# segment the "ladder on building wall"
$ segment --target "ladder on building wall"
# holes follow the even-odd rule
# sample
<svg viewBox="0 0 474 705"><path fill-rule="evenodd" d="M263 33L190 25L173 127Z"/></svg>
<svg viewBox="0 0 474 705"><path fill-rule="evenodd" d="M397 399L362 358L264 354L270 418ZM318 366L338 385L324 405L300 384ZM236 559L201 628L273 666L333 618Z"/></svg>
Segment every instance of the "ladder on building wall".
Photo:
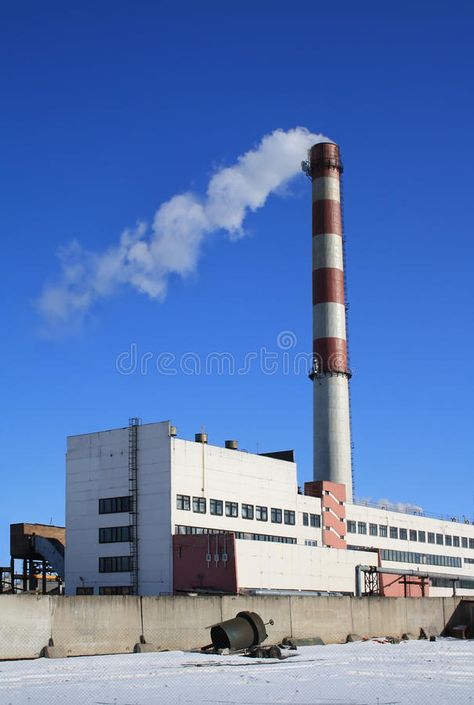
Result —
<svg viewBox="0 0 474 705"><path fill-rule="evenodd" d="M138 417L131 417L129 421L128 434L129 432L129 488L130 504L129 508L130 516L130 570L131 594L138 594L138 572L139 568L138 559L138 428L141 422Z"/></svg>

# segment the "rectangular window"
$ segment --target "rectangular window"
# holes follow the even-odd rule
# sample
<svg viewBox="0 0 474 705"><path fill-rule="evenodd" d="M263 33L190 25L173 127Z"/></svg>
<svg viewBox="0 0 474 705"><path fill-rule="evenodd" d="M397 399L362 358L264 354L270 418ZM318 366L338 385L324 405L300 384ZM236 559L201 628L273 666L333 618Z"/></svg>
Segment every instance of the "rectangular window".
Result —
<svg viewBox="0 0 474 705"><path fill-rule="evenodd" d="M132 526L120 526L118 527L105 527L99 528L99 543L129 542L132 540Z"/></svg>
<svg viewBox="0 0 474 705"><path fill-rule="evenodd" d="M436 535L436 544L439 545L443 545L444 541L443 540L443 535L438 533Z"/></svg>
<svg viewBox="0 0 474 705"><path fill-rule="evenodd" d="M467 564L474 564L474 558L464 558L464 563Z"/></svg>
<svg viewBox="0 0 474 705"><path fill-rule="evenodd" d="M238 503L234 502L225 502L225 511L226 517L238 517Z"/></svg>
<svg viewBox="0 0 474 705"><path fill-rule="evenodd" d="M290 510L284 510L284 523L288 525L295 525L295 512Z"/></svg>
<svg viewBox="0 0 474 705"><path fill-rule="evenodd" d="M243 519L253 519L254 517L254 505L242 503L241 508L241 515Z"/></svg>
<svg viewBox="0 0 474 705"><path fill-rule="evenodd" d="M400 528L399 533L399 539L402 540L407 540L408 538L408 534L407 529L403 528Z"/></svg>
<svg viewBox="0 0 474 705"><path fill-rule="evenodd" d="M377 536L378 534L378 528L377 524L370 523L369 526L369 534L372 536Z"/></svg>
<svg viewBox="0 0 474 705"><path fill-rule="evenodd" d="M356 532L356 522L352 520L348 520L347 523L347 529L348 533L352 533L355 534Z"/></svg>
<svg viewBox="0 0 474 705"><path fill-rule="evenodd" d="M396 527L390 526L389 530L391 539L398 539L398 528Z"/></svg>
<svg viewBox="0 0 474 705"><path fill-rule="evenodd" d="M99 514L104 514L126 512L130 512L131 508L131 496L120 496L122 497L105 498L99 499Z"/></svg>
<svg viewBox="0 0 474 705"><path fill-rule="evenodd" d="M387 537L388 531L387 526L385 525L379 525L379 533L380 537Z"/></svg>
<svg viewBox="0 0 474 705"><path fill-rule="evenodd" d="M176 507L179 511L180 510L190 511L190 497L191 496L178 494L177 496L176 494Z"/></svg>
<svg viewBox="0 0 474 705"><path fill-rule="evenodd" d="M446 535L445 538L445 545L448 546L452 546L452 536L450 535Z"/></svg>
<svg viewBox="0 0 474 705"><path fill-rule="evenodd" d="M193 497L193 512L198 513L206 513L206 499L202 497Z"/></svg>
<svg viewBox="0 0 474 705"><path fill-rule="evenodd" d="M435 534L432 532L428 532L428 543L433 544L435 543Z"/></svg>
<svg viewBox="0 0 474 705"><path fill-rule="evenodd" d="M418 541L423 543L426 542L426 535L425 531L418 531Z"/></svg>
<svg viewBox="0 0 474 705"><path fill-rule="evenodd" d="M223 504L222 500L210 499L210 514L215 515L222 516L223 514Z"/></svg>
<svg viewBox="0 0 474 705"><path fill-rule="evenodd" d="M116 572L130 572L131 568L131 556L113 556L109 557L99 557L99 572L103 573Z"/></svg>
<svg viewBox="0 0 474 705"><path fill-rule="evenodd" d="M320 516L316 514L312 514L311 512L310 517L310 525L312 528L316 528L320 527Z"/></svg>
<svg viewBox="0 0 474 705"><path fill-rule="evenodd" d="M303 526L309 526L309 514L304 512L303 512L302 516L302 520Z"/></svg>
<svg viewBox="0 0 474 705"><path fill-rule="evenodd" d="M460 545L460 540L459 536L453 536L453 546L455 547L459 547Z"/></svg>
<svg viewBox="0 0 474 705"><path fill-rule="evenodd" d="M410 529L409 534L410 541L417 541L417 531L415 530L411 530Z"/></svg>
<svg viewBox="0 0 474 705"><path fill-rule="evenodd" d="M257 505L256 508L256 519L259 521L268 521L268 508L265 506L261 506Z"/></svg>
<svg viewBox="0 0 474 705"><path fill-rule="evenodd" d="M360 522L360 520L357 524L359 534L367 534L367 524L364 522Z"/></svg>
<svg viewBox="0 0 474 705"><path fill-rule="evenodd" d="M461 544L463 548L467 548L468 546L468 541L467 537L461 537Z"/></svg>
<svg viewBox="0 0 474 705"><path fill-rule="evenodd" d="M99 595L127 595L131 594L131 586L99 586Z"/></svg>
<svg viewBox="0 0 474 705"><path fill-rule="evenodd" d="M469 538L469 549L474 549L474 540L473 538Z"/></svg>
<svg viewBox="0 0 474 705"><path fill-rule="evenodd" d="M76 595L93 595L94 593L94 588L92 587L88 587L83 586L79 587L76 587Z"/></svg>
<svg viewBox="0 0 474 705"><path fill-rule="evenodd" d="M271 519L272 523L277 523L281 524L282 522L282 510L277 508L271 508Z"/></svg>

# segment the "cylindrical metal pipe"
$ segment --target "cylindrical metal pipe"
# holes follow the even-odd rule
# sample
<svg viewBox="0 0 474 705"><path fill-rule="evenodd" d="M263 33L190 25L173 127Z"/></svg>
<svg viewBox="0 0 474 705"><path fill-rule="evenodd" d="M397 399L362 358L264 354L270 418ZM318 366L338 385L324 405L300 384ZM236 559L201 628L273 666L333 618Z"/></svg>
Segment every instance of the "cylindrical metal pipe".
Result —
<svg viewBox="0 0 474 705"><path fill-rule="evenodd" d="M349 398L349 385L350 371L348 365L344 273L343 236L340 178L342 167L338 145L331 143L318 143L311 147L307 169L312 181L313 287L313 343L314 365L313 383L314 393L314 456L313 474L315 480L325 480L345 484L347 499L352 501L352 467Z"/></svg>

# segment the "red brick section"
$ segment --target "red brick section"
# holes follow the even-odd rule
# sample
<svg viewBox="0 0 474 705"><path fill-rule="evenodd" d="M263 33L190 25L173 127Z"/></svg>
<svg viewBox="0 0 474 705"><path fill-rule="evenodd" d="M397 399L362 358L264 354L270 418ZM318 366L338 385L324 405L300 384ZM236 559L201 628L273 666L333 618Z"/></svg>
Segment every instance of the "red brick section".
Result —
<svg viewBox="0 0 474 705"><path fill-rule="evenodd" d="M323 546L328 547L346 549L347 545L345 538L346 532L346 526L345 522L346 514L345 508L346 494L346 490L345 485L326 481L311 481L304 484L304 494L310 496L321 498L321 512L322 534Z"/></svg>
<svg viewBox="0 0 474 705"><path fill-rule="evenodd" d="M335 372L348 373L347 354L347 342L343 339L331 337L319 338L313 341L313 350L315 359L318 363L320 372Z"/></svg>
<svg viewBox="0 0 474 705"><path fill-rule="evenodd" d="M334 268L321 268L313 271L313 305L324 303L333 302L343 304L345 303L344 284L344 274L342 270Z"/></svg>
<svg viewBox="0 0 474 705"><path fill-rule="evenodd" d="M238 592L234 533L224 534L194 535L185 535L177 534L173 535L173 590L175 594L189 591L207 589L215 590L234 595ZM209 553L212 561L207 561ZM224 560L226 554L228 561ZM217 555L219 560L214 560Z"/></svg>
<svg viewBox="0 0 474 705"><path fill-rule="evenodd" d="M310 157L312 176L314 178L324 176L328 176L337 177L342 171L342 164L340 158L338 145L333 143L319 143L312 146L310 153Z"/></svg>
<svg viewBox="0 0 474 705"><path fill-rule="evenodd" d="M313 202L312 209L312 235L316 236L320 234L333 234L342 235L342 216L340 203L338 201L326 199L321 199Z"/></svg>
<svg viewBox="0 0 474 705"><path fill-rule="evenodd" d="M389 574L379 573L379 585L380 595L387 597L418 597L429 596L429 579L425 580L424 588L423 590L422 579L415 576L406 576L406 584L402 575L398 576L393 574Z"/></svg>

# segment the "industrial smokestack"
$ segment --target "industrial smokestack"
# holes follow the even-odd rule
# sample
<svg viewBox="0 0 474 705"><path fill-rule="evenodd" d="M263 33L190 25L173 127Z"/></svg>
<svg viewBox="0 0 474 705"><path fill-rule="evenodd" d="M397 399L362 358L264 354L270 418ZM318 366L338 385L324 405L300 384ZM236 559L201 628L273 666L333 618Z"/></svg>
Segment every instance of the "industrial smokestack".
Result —
<svg viewBox="0 0 474 705"><path fill-rule="evenodd" d="M317 143L310 149L308 161L302 165L312 182L313 302L313 342L314 364L312 375L314 394L314 455L313 472L314 480L324 480L345 484L347 499L352 501L352 471L349 403L349 383L350 375L347 352L342 218L340 196L340 178L342 167L338 145L331 143Z"/></svg>

